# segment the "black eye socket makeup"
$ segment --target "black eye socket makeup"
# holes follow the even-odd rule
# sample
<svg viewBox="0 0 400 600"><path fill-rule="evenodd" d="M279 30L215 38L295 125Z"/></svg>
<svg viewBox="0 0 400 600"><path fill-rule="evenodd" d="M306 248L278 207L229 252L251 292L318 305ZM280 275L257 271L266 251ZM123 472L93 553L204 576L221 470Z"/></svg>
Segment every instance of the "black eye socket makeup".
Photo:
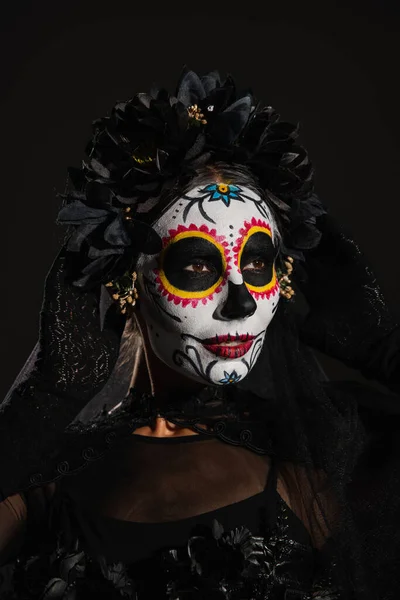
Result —
<svg viewBox="0 0 400 600"><path fill-rule="evenodd" d="M220 252L218 248L208 240L200 237L186 237L168 246L162 258L162 269L166 278L173 287L190 292L204 291L213 286L220 278L223 272L223 260ZM207 270L200 272L190 266L205 265Z"/></svg>
<svg viewBox="0 0 400 600"><path fill-rule="evenodd" d="M250 236L242 252L240 262L240 267L245 282L254 286L261 287L269 283L273 276L273 266L276 255L276 251L273 245L271 237L266 233L259 231ZM257 269L257 262L262 263ZM255 263L254 268L251 268L251 263ZM247 266L250 268L245 268Z"/></svg>

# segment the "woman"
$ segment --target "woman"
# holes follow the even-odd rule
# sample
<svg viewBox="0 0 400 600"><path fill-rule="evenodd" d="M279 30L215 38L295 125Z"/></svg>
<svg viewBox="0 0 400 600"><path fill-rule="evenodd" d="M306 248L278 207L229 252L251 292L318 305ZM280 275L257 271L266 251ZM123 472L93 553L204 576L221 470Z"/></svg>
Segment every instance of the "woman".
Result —
<svg viewBox="0 0 400 600"><path fill-rule="evenodd" d="M296 128L280 121L274 110L256 104L250 93L238 98L231 77L222 82L215 71L203 77L184 71L175 96L156 90L115 106L111 117L97 120L82 170L70 170L71 184L58 220L72 227L46 279L38 345L4 403L0 421L3 463L0 470L2 598L302 598L394 598L396 592L395 555L400 543L393 527L398 521L399 420L398 397L399 331L357 246L336 227L313 192L313 172L305 150L295 142ZM360 384L327 381L310 347L316 347L388 385L388 394ZM337 286L338 276L346 282L346 294Z"/></svg>

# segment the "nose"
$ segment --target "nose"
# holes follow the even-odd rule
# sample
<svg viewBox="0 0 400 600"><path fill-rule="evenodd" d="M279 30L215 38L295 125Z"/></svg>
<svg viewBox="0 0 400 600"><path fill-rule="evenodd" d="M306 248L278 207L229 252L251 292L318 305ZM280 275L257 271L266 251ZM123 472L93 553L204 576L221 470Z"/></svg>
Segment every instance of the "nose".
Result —
<svg viewBox="0 0 400 600"><path fill-rule="evenodd" d="M228 281L228 295L224 304L216 308L213 314L213 318L217 320L228 321L228 320L241 319L251 316L256 311L257 305L246 286L245 283L237 284L232 283L232 281Z"/></svg>

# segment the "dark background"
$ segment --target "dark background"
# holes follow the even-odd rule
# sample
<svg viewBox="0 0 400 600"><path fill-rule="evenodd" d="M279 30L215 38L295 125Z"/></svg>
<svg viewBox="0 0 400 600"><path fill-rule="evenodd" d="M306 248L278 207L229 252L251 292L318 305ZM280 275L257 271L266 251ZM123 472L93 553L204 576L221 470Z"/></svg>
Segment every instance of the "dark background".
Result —
<svg viewBox="0 0 400 600"><path fill-rule="evenodd" d="M392 310L400 317L399 220L399 105L398 79L400 21L398 3L386 1L350 2L240 2L234 3L198 2L64 2L55 0L31 3L17 2L2 9L0 45L2 94L1 99L1 258L1 399L5 394L38 339L38 319L45 276L55 256L63 230L54 223L60 204L55 192L64 190L67 165L79 166L93 119L105 115L117 100L125 100L138 91L146 91L155 80L173 91L183 64L201 73L215 69L234 75L239 87L251 86L256 96L278 109L284 119L301 122L301 140L308 149L317 170L317 191L335 215L348 224L377 274ZM324 366L332 377L355 376L337 362L323 358Z"/></svg>

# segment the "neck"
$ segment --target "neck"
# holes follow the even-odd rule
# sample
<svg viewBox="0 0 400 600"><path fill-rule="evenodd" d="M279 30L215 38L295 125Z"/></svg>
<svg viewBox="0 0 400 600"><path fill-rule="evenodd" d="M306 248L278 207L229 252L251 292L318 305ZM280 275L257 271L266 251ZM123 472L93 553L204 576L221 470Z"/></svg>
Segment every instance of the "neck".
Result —
<svg viewBox="0 0 400 600"><path fill-rule="evenodd" d="M147 332L147 328L141 317L136 312L135 316L143 341L143 351L138 353L135 371L130 385L139 391L150 393L153 397L157 398L157 402L161 404L171 398L198 392L205 386L172 370L156 356L151 347ZM135 430L134 434L162 437L180 436L196 434L193 430L172 423L163 418L158 417L152 425L146 426Z"/></svg>

